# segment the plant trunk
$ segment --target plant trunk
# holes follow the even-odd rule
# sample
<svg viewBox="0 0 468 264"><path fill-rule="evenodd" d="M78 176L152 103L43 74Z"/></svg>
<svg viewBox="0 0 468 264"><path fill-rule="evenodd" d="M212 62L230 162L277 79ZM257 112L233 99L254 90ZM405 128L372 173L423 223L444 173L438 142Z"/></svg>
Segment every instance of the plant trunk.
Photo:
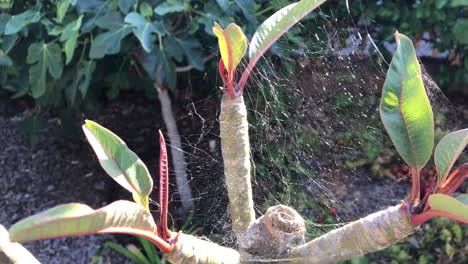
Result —
<svg viewBox="0 0 468 264"><path fill-rule="evenodd" d="M40 264L40 263L28 250L18 243L14 243L10 242L9 238L9 234L7 230L0 224L0 264Z"/></svg>
<svg viewBox="0 0 468 264"><path fill-rule="evenodd" d="M194 236L180 233L175 247L171 252L163 254L163 257L174 264L235 264L239 263L240 259L239 253L236 250L220 246L212 242L198 238Z"/></svg>
<svg viewBox="0 0 468 264"><path fill-rule="evenodd" d="M245 241L254 241L246 244L256 252L271 252L271 255L265 254L261 256L256 255L252 252L240 255L236 250L223 247L208 241L200 239L190 235L180 234L174 250L163 255L167 259L175 264L196 263L203 264L208 263L212 264L241 263L291 263L324 264L348 260L369 253L381 250L400 241L414 232L417 226L412 224L409 217L411 213L406 209L398 205L369 215L330 232L307 243L299 246L294 246L294 237L302 232L301 221L295 213L279 214L260 218L249 230L253 228L252 232L245 232L242 238ZM288 249L280 252L289 252L282 256L276 255L280 251L270 248L274 243L278 248ZM267 211L285 210L286 206L276 206ZM278 219L269 222L270 217ZM258 226L263 224L267 227Z"/></svg>
<svg viewBox="0 0 468 264"><path fill-rule="evenodd" d="M186 171L186 163L182 147L180 135L178 131L176 122L173 114L170 97L167 89L154 84L154 85L158 92L164 122L168 131L168 136L170 144L172 161L176 179L176 184L184 212L185 215L192 210L194 206L192 194Z"/></svg>
<svg viewBox="0 0 468 264"><path fill-rule="evenodd" d="M228 193L229 199L230 212L232 221L233 230L238 238L255 220L255 214L253 204L251 181L250 170L251 170L250 157L250 150L246 107L242 95L232 97L225 93L221 103L221 110L219 118L220 126L221 147L224 164L225 181Z"/></svg>
<svg viewBox="0 0 468 264"><path fill-rule="evenodd" d="M346 260L372 252L378 251L398 242L404 238L412 234L417 227L411 223L409 210L401 208L401 204L381 211L374 213L326 234L298 247L294 248L289 257L293 259L292 263L305 263L309 264L318 263L333 263Z"/></svg>

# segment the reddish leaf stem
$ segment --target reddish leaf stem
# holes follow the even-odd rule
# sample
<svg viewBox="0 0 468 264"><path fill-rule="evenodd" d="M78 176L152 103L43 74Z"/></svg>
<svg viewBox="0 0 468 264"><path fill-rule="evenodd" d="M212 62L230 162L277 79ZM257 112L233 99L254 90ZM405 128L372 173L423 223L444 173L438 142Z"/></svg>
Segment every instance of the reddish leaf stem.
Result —
<svg viewBox="0 0 468 264"><path fill-rule="evenodd" d="M411 167L412 185L412 190L408 200L408 203L413 204L413 205L419 203L420 197L420 172L418 169Z"/></svg>
<svg viewBox="0 0 468 264"><path fill-rule="evenodd" d="M168 181L169 183L168 174L168 165L166 144L161 130L159 130L160 146L160 187L159 193L160 215L160 220L158 226L158 233L162 239L167 240L171 238L170 232L167 226L168 202L168 196L169 188Z"/></svg>
<svg viewBox="0 0 468 264"><path fill-rule="evenodd" d="M443 183L439 185L438 190L440 192L444 194L449 195L453 194L464 181L468 176L468 163L466 163L461 166L452 172Z"/></svg>
<svg viewBox="0 0 468 264"><path fill-rule="evenodd" d="M441 211L431 209L423 213L416 215L412 215L410 218L411 222L416 225L419 225L432 218L440 216L441 217L445 217L453 219L462 222L466 224L468 223L467 219L464 218L460 216Z"/></svg>

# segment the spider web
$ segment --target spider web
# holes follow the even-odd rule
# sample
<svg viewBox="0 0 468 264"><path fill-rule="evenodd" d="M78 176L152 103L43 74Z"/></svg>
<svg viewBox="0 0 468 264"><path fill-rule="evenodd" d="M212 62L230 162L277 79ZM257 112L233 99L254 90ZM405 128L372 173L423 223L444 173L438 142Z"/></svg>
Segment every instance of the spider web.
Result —
<svg viewBox="0 0 468 264"><path fill-rule="evenodd" d="M399 175L392 169L404 166L383 128L378 111L383 84L389 61L383 54L394 52L379 49L383 41L361 19L355 22L352 17L338 18L321 10L315 18L301 22L293 28L291 32L300 32L299 37L288 34L280 39L264 57L251 76L244 93L249 114L253 192L257 217L261 216L269 206L284 204L295 208L307 222L307 240L325 233L346 223L393 205L406 198L410 190L409 175ZM227 193L224 183L223 164L220 146L218 117L221 92L218 88L222 80L217 80L218 87L207 79L203 82L213 86L208 96L194 100L192 95L199 90L194 81L187 84L185 112L177 116L180 131L183 137L187 169L196 207L194 218L182 218L172 210L172 222L179 227L227 246L235 246L235 238L231 229ZM446 133L466 126L466 119L447 99L423 66L421 66L426 90L430 99L436 121L436 143ZM171 203L177 204L178 197L175 186L171 185ZM185 125L198 129L184 129ZM430 160L426 168L434 166Z"/></svg>

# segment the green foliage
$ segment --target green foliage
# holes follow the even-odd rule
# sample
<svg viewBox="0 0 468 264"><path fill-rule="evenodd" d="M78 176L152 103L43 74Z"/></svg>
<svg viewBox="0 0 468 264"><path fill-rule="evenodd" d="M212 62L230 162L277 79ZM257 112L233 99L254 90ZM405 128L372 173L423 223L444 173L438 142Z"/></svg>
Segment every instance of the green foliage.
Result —
<svg viewBox="0 0 468 264"><path fill-rule="evenodd" d="M468 17L468 2L464 0L416 1L386 1L362 0L360 1L338 1L328 6L329 10L324 10L328 15L329 13L338 18L352 17L355 20L362 17L368 28L378 24L380 28L373 37L374 40L385 40L392 41L390 36L397 30L402 33L409 36L415 36L415 43L422 39L431 43L435 49L434 53L449 52L447 63L439 63L435 78L438 85L445 89L454 84L468 84L468 62L467 58L468 50L468 36L466 32ZM423 32L428 32L427 36L423 36ZM381 41L377 45L383 44Z"/></svg>
<svg viewBox="0 0 468 264"><path fill-rule="evenodd" d="M466 147L468 143L468 129L457 131L449 134L442 138L435 149L434 158L438 171L438 183L443 182L448 175L450 171L450 169L458 158L461 153Z"/></svg>
<svg viewBox="0 0 468 264"><path fill-rule="evenodd" d="M416 53L411 40L402 34L395 33L395 37L398 45L388 70L383 90L380 112L383 123L398 152L408 165L417 169L422 169L425 165L431 156L434 138L434 124L432 110L423 85L420 67L416 57Z"/></svg>
<svg viewBox="0 0 468 264"><path fill-rule="evenodd" d="M468 233L466 227L462 224L446 218L437 218L422 227L424 232L420 232L406 239L401 243L393 245L388 248L378 252L369 254L356 260L342 262L346 264L363 263L375 264L379 263L420 264L426 264L435 263L442 260L445 263L464 263L466 260L466 241L468 241Z"/></svg>

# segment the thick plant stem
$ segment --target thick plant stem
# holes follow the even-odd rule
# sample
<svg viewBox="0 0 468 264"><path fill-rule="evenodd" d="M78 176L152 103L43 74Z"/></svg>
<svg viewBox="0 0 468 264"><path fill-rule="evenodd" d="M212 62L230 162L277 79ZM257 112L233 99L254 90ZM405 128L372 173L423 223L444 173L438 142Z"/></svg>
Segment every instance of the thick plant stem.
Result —
<svg viewBox="0 0 468 264"><path fill-rule="evenodd" d="M177 128L177 125L172 110L170 97L166 88L160 86L155 82L155 87L158 92L161 105L162 115L168 132L167 134L170 142L172 162L175 174L177 188L185 214L192 210L194 206L192 194L186 171L186 163L182 149L181 138Z"/></svg>
<svg viewBox="0 0 468 264"><path fill-rule="evenodd" d="M247 110L242 95L232 96L232 97L225 93L221 103L221 111L219 119L220 123L220 132L222 153L224 162L225 183L228 191L231 219L232 219L233 230L238 238L255 220L255 214L253 204L250 169L251 171L250 156L250 149L247 116Z"/></svg>
<svg viewBox="0 0 468 264"><path fill-rule="evenodd" d="M290 255L293 263L305 263L309 264L318 263L333 263L346 260L375 251L381 250L397 242L411 234L415 231L416 225L412 224L410 220L410 213L407 208L403 208L399 205L375 213L332 231L307 243L293 249Z"/></svg>
<svg viewBox="0 0 468 264"><path fill-rule="evenodd" d="M18 243L10 242L9 237L8 231L0 224L0 264L40 264L40 263L28 250Z"/></svg>
<svg viewBox="0 0 468 264"><path fill-rule="evenodd" d="M220 246L207 240L203 240L194 236L184 234L180 233L178 236L178 241L171 252L163 254L163 257L174 264L235 264L239 263L240 259L239 253L236 250Z"/></svg>

